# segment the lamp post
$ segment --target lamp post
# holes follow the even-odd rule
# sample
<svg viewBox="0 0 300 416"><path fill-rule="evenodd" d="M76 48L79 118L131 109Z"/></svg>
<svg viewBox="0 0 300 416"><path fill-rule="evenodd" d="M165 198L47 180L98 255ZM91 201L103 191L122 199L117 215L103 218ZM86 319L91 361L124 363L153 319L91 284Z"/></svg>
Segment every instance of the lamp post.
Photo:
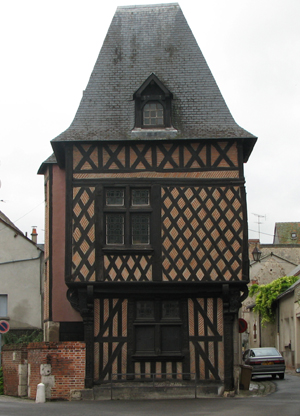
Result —
<svg viewBox="0 0 300 416"><path fill-rule="evenodd" d="M252 252L252 254L254 261L258 261L259 262L261 257L261 253L262 254L260 250L259 250L256 245L254 249Z"/></svg>

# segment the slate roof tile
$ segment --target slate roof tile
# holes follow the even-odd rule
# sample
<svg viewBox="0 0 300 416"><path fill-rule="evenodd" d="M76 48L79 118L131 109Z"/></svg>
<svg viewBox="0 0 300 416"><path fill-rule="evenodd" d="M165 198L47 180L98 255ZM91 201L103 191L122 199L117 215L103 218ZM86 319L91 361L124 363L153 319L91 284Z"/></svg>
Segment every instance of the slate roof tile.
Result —
<svg viewBox="0 0 300 416"><path fill-rule="evenodd" d="M233 118L224 100L209 68L178 4L172 3L159 5L118 7L112 21L85 91L74 119L68 129L51 141L57 157L63 149L59 143L73 141L98 141L188 139L241 139L244 146L244 161L248 159L257 138L239 126ZM135 117L133 94L153 72L173 95L172 112L172 124L174 128L151 132L134 130Z"/></svg>

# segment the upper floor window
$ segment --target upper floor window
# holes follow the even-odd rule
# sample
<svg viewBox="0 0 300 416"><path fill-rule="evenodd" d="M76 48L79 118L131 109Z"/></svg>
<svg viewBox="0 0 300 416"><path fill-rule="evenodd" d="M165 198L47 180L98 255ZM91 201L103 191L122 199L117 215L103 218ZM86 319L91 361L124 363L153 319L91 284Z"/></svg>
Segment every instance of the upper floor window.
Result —
<svg viewBox="0 0 300 416"><path fill-rule="evenodd" d="M151 217L150 192L150 188L137 188L126 187L122 188L105 188L105 204L104 208L105 228L105 245L118 245L131 246L150 245L150 221Z"/></svg>
<svg viewBox="0 0 300 416"><path fill-rule="evenodd" d="M150 129L171 127L171 108L172 94L154 74L151 74L148 78L134 94L135 106L135 127Z"/></svg>

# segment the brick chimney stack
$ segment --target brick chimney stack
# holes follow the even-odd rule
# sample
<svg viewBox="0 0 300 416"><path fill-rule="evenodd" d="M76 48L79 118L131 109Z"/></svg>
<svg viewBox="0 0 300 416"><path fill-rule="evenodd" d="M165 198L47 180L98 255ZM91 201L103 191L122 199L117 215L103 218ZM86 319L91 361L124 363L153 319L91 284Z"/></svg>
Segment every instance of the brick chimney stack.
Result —
<svg viewBox="0 0 300 416"><path fill-rule="evenodd" d="M36 245L37 243L37 238L38 234L37 233L36 226L33 226L32 229L31 238L32 236L32 240Z"/></svg>

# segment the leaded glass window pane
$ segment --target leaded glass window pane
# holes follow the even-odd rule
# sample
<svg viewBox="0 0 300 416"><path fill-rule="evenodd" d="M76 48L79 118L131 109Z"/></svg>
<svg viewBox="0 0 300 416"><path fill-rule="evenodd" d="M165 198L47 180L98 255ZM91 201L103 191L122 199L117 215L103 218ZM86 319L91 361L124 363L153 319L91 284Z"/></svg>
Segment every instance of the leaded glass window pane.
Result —
<svg viewBox="0 0 300 416"><path fill-rule="evenodd" d="M180 317L179 312L179 301L175 301L177 300L173 301L163 301L162 306L162 318L169 319L174 318L178 318Z"/></svg>
<svg viewBox="0 0 300 416"><path fill-rule="evenodd" d="M150 219L148 214L135 214L133 215L132 216L132 244L149 244L150 242Z"/></svg>
<svg viewBox="0 0 300 416"><path fill-rule="evenodd" d="M163 107L160 103L156 102L151 102L153 103L148 103L144 106L143 113L143 125L146 126L157 126L162 125L164 124L163 119Z"/></svg>
<svg viewBox="0 0 300 416"><path fill-rule="evenodd" d="M154 317L154 302L152 301L138 301L136 305L136 309L137 319L153 319Z"/></svg>
<svg viewBox="0 0 300 416"><path fill-rule="evenodd" d="M132 192L132 205L149 205L149 190L147 189L133 189Z"/></svg>
<svg viewBox="0 0 300 416"><path fill-rule="evenodd" d="M106 191L106 205L113 206L123 206L124 204L124 189L109 189L107 190Z"/></svg>
<svg viewBox="0 0 300 416"><path fill-rule="evenodd" d="M107 214L106 219L106 243L109 244L124 244L124 215L122 214Z"/></svg>

